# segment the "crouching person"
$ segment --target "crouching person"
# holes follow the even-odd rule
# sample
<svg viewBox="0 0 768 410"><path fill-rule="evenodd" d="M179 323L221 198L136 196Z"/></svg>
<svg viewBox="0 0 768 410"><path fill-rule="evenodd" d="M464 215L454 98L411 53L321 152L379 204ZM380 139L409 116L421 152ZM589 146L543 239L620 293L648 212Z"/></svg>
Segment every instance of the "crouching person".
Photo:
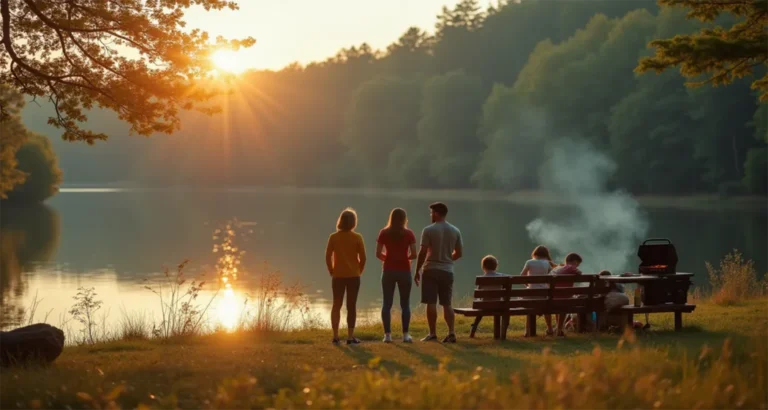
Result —
<svg viewBox="0 0 768 410"><path fill-rule="evenodd" d="M604 314L601 315L600 323L598 323L598 329L605 331L613 329L619 329L623 328L626 322L625 316L618 310L622 307L630 304L630 299L624 292L624 285L617 283L610 283L609 289L604 299ZM600 276L611 276L610 272L605 270L600 272Z"/></svg>

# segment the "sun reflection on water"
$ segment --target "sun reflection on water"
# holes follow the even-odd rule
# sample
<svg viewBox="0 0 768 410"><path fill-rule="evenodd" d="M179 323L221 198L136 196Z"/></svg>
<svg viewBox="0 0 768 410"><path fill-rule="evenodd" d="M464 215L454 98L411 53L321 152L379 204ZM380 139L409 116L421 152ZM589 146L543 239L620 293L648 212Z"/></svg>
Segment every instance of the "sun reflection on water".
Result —
<svg viewBox="0 0 768 410"><path fill-rule="evenodd" d="M235 330L238 324L241 312L239 308L238 298L235 292L228 283L220 297L217 308L218 321L221 326L228 331L232 331Z"/></svg>

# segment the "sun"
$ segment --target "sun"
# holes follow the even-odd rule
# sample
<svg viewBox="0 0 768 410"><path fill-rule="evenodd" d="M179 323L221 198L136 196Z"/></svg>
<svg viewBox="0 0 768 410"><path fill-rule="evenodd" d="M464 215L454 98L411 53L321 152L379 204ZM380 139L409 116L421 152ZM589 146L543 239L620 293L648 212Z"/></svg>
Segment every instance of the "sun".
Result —
<svg viewBox="0 0 768 410"><path fill-rule="evenodd" d="M243 72L247 67L244 65L242 60L235 51L227 49L223 49L215 52L211 57L212 61L219 70L230 73L238 74Z"/></svg>

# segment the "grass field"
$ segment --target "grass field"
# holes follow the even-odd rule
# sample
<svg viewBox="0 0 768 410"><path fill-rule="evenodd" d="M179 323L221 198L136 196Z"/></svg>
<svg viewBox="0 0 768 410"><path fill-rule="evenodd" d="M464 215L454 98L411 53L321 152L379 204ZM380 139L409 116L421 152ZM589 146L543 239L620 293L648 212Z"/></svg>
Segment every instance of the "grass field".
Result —
<svg viewBox="0 0 768 410"><path fill-rule="evenodd" d="M482 324L477 339L467 339L469 320L458 321L459 343L452 346L436 343L382 344L379 325L361 326L357 333L364 343L358 346L332 346L328 330L269 333L225 333L170 340L128 340L68 348L52 366L5 369L0 374L0 408L11 408L397 408L766 408L768 375L768 299L763 298L729 306L701 302L695 312L684 316L684 332L673 332L672 314L651 315L652 330L622 337L614 335L522 338L523 320L513 320L507 342L493 341L490 320ZM417 316L411 334L419 337L425 333L425 321Z"/></svg>

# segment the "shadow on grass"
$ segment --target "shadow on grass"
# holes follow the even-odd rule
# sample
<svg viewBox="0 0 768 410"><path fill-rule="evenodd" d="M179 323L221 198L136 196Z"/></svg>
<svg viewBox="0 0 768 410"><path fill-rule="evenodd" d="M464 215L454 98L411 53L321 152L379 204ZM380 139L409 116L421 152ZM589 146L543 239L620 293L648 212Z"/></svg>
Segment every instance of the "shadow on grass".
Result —
<svg viewBox="0 0 768 410"><path fill-rule="evenodd" d="M87 352L92 354L99 353L123 352L140 351L145 351L154 350L151 346L146 343L116 343L105 345L92 347L88 348Z"/></svg>
<svg viewBox="0 0 768 410"><path fill-rule="evenodd" d="M339 346L339 349L345 354L351 357L361 366L369 366L373 360L378 358L380 366L390 372L397 372L404 375L409 375L413 374L413 369L395 361L380 358L369 351L363 345L358 345L354 346Z"/></svg>
<svg viewBox="0 0 768 410"><path fill-rule="evenodd" d="M419 350L412 344L408 347L400 344L393 344L395 348L401 350L401 351L414 356L420 360L423 364L430 366L436 366L439 364L439 360L434 356L423 352Z"/></svg>

